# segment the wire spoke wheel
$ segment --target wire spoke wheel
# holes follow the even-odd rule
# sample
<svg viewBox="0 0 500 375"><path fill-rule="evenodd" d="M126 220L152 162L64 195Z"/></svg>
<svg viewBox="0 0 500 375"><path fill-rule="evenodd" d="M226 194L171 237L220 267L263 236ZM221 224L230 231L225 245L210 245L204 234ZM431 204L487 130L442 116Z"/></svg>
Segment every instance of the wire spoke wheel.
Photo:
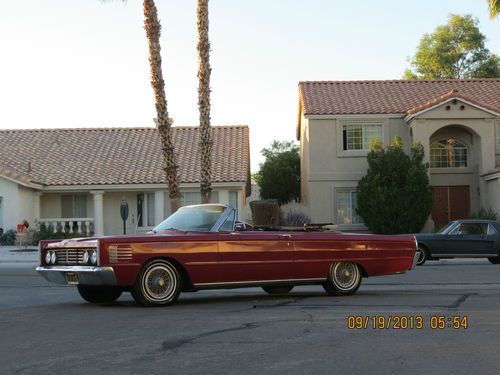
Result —
<svg viewBox="0 0 500 375"><path fill-rule="evenodd" d="M328 279L323 285L326 292L332 295L349 295L355 293L360 286L362 277L360 268L357 264L349 262L336 262L331 266Z"/></svg>
<svg viewBox="0 0 500 375"><path fill-rule="evenodd" d="M175 266L165 260L155 260L146 265L142 271L132 291L132 295L136 301L145 306L160 305L166 305L175 301L180 293L181 287L181 279L178 271Z"/></svg>
<svg viewBox="0 0 500 375"><path fill-rule="evenodd" d="M419 246L416 251L418 255L417 262L416 264L420 266L421 265L422 265L426 262L427 258L427 254L425 250L421 247Z"/></svg>

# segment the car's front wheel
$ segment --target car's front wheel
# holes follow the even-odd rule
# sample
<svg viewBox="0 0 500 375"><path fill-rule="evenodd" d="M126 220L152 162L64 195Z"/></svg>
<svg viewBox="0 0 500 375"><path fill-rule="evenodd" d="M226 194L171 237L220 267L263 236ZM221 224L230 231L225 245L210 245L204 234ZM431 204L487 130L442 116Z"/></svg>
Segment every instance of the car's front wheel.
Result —
<svg viewBox="0 0 500 375"><path fill-rule="evenodd" d="M498 257L489 257L488 260L493 264L500 264L500 256L496 256Z"/></svg>
<svg viewBox="0 0 500 375"><path fill-rule="evenodd" d="M288 293L292 290L294 286L292 285L287 285L283 286L268 286L262 287L263 290L269 294L284 294Z"/></svg>
<svg viewBox="0 0 500 375"><path fill-rule="evenodd" d="M362 276L360 268L357 264L350 262L337 262L331 265L327 281L323 285L326 292L331 295L350 295L356 292L361 283Z"/></svg>
<svg viewBox="0 0 500 375"><path fill-rule="evenodd" d="M143 268L131 291L131 293L136 302L144 306L163 306L171 304L176 301L180 293L182 286L182 281L178 270L171 262L161 259L157 259L147 263Z"/></svg>
<svg viewBox="0 0 500 375"><path fill-rule="evenodd" d="M112 286L105 286L83 285L78 285L77 288L79 293L82 298L91 303L109 303L114 301L120 297L122 293L121 288Z"/></svg>
<svg viewBox="0 0 500 375"><path fill-rule="evenodd" d="M420 266L424 264L429 257L427 251L423 246L419 245L416 252L417 252L418 256L416 265Z"/></svg>

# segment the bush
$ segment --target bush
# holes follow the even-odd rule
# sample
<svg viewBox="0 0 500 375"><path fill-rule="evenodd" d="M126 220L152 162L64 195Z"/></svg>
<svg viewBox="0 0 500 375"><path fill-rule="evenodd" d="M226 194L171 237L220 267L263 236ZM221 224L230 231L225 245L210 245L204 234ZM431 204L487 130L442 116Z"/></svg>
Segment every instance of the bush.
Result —
<svg viewBox="0 0 500 375"><path fill-rule="evenodd" d="M311 220L304 207L294 202L291 202L281 207L280 218L280 223L282 226L301 227L305 224L310 224Z"/></svg>
<svg viewBox="0 0 500 375"><path fill-rule="evenodd" d="M476 212L472 212L468 218L475 219L495 220L497 220L497 212L495 211L490 207L487 209L481 208Z"/></svg>
<svg viewBox="0 0 500 375"><path fill-rule="evenodd" d="M357 195L358 213L372 232L384 234L417 233L422 229L431 211L432 205L432 195L427 173L428 165L423 163L424 153L423 146L418 143L413 146L409 155L404 152L400 137L395 137L393 144L384 148L380 142L374 142L368 156L368 173L358 182Z"/></svg>
<svg viewBox="0 0 500 375"><path fill-rule="evenodd" d="M3 246L11 246L15 244L16 234L17 233L13 230L8 230L0 236L0 245Z"/></svg>
<svg viewBox="0 0 500 375"><path fill-rule="evenodd" d="M75 233L63 231L58 231L54 233L53 231L48 229L45 224L39 224L36 230L29 231L29 237L33 245L38 245L39 241L44 240L50 240L67 239L81 237L86 237L87 235L83 233Z"/></svg>

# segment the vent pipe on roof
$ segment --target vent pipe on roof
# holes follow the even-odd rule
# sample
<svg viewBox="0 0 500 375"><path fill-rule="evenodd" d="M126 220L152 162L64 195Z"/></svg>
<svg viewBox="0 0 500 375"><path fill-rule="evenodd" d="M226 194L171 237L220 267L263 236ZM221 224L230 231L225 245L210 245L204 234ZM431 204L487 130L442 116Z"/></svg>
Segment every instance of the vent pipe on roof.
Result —
<svg viewBox="0 0 500 375"><path fill-rule="evenodd" d="M32 172L32 166L31 162L28 162L28 166L27 171L28 173Z"/></svg>

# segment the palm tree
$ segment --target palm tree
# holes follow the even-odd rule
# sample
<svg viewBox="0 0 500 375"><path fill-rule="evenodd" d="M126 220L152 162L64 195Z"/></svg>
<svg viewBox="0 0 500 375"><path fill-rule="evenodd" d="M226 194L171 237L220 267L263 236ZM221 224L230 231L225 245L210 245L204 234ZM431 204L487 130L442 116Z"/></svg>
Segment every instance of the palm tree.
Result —
<svg viewBox="0 0 500 375"><path fill-rule="evenodd" d="M497 18L500 13L500 0L488 0L489 10L490 14L490 18L493 19Z"/></svg>
<svg viewBox="0 0 500 375"><path fill-rule="evenodd" d="M208 34L209 23L208 16L208 0L197 0L197 19L198 41L197 47L198 51L198 75L199 85L198 89L199 123L199 128L200 140L199 144L201 160L200 179L202 203L209 203L211 198L211 147L210 110L210 77L211 71L209 59L210 51L210 46Z"/></svg>
<svg viewBox="0 0 500 375"><path fill-rule="evenodd" d="M178 170L171 133L171 128L172 122L168 115L166 98L161 63L161 55L160 40L161 26L157 15L157 11L154 0L144 0L143 6L144 16L144 23L148 41L149 49L149 58L151 74L151 83L155 97L155 106L157 114L157 129L161 141L164 164L164 169L168 185L171 210L173 214L181 205L177 170Z"/></svg>

